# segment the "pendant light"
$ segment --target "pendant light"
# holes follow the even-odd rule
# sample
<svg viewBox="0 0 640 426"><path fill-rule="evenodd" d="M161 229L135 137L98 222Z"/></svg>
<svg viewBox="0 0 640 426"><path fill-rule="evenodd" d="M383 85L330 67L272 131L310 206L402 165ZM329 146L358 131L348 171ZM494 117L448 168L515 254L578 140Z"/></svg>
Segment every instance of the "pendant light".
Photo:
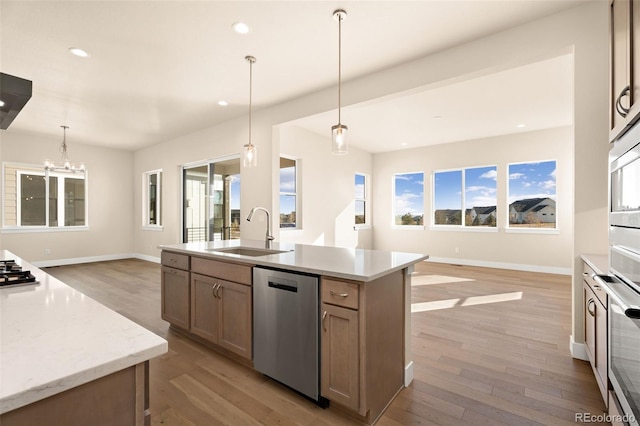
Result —
<svg viewBox="0 0 640 426"><path fill-rule="evenodd" d="M348 147L346 139L348 128L346 125L341 124L341 26L342 22L346 17L346 11L340 9L333 11L333 16L336 21L338 21L339 34L338 53L338 124L331 127L332 139L332 153L338 155L343 155L348 153Z"/></svg>
<svg viewBox="0 0 640 426"><path fill-rule="evenodd" d="M250 70L249 101L249 143L244 145L243 150L243 167L257 167L257 147L252 144L251 137L252 113L252 65L256 62L256 58L252 56L246 56L245 58L249 63Z"/></svg>
<svg viewBox="0 0 640 426"><path fill-rule="evenodd" d="M61 154L60 166L47 160L45 162L44 168L46 172L53 171L63 171L75 173L77 172L81 173L85 173L85 167L82 163L78 166L70 162L67 151L66 135L66 131L69 127L62 124L61 128L63 128L63 139L60 150Z"/></svg>

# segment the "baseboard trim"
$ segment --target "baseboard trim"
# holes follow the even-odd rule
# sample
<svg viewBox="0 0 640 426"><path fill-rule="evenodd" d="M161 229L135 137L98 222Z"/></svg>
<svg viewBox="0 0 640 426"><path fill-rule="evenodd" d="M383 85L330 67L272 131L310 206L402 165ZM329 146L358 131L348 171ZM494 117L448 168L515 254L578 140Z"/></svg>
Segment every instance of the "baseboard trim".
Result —
<svg viewBox="0 0 640 426"><path fill-rule="evenodd" d="M586 361L589 361L586 350L586 347L584 343L576 343L572 334L570 337L570 350L572 357L578 359Z"/></svg>
<svg viewBox="0 0 640 426"><path fill-rule="evenodd" d="M132 253L121 253L123 254L104 255L75 258L59 259L40 261L29 262L39 268L70 265L77 264L98 262L107 261L117 260L128 259L136 257L136 255Z"/></svg>
<svg viewBox="0 0 640 426"><path fill-rule="evenodd" d="M161 258L159 257L146 255L138 253L137 253L133 256L137 259L143 260L151 262L160 264L161 262Z"/></svg>
<svg viewBox="0 0 640 426"><path fill-rule="evenodd" d="M415 362L411 361L405 366L404 373L404 386L407 387L410 385L413 380L414 376L414 363Z"/></svg>
<svg viewBox="0 0 640 426"><path fill-rule="evenodd" d="M571 268L552 267L539 265L534 265L518 264L498 262L491 262L466 259L451 258L431 257L425 262L445 263L469 266L473 266L513 270L531 272L549 273L553 274L568 275L572 275L572 271Z"/></svg>

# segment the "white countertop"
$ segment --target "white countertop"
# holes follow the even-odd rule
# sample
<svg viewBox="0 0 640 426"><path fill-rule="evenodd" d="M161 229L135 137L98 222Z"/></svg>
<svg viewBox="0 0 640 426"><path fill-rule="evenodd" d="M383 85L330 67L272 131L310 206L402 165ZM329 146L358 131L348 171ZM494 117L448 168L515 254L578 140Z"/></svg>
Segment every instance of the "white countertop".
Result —
<svg viewBox="0 0 640 426"><path fill-rule="evenodd" d="M0 289L0 414L7 412L137 364L167 352L167 341L106 307L5 250L0 250L0 259L14 259L37 278L38 283Z"/></svg>
<svg viewBox="0 0 640 426"><path fill-rule="evenodd" d="M160 246L161 249L186 254L239 263L263 266L359 281L371 281L395 271L400 270L419 262L428 259L428 255L422 254L360 249L355 249L273 242L271 248L277 250L284 250L284 253L261 256L248 256L212 251L219 248L236 247L265 248L265 241L241 239L211 242L201 242Z"/></svg>

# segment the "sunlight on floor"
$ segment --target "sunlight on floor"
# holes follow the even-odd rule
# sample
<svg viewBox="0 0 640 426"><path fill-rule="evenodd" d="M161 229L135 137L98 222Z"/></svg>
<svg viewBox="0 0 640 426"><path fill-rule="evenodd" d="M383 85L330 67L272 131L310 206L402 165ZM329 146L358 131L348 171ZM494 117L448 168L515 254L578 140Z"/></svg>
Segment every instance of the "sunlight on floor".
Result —
<svg viewBox="0 0 640 426"><path fill-rule="evenodd" d="M412 313L429 311L452 308L456 306L471 306L483 304L496 303L517 300L522 300L523 292L513 292L509 293L496 294L480 296L474 296L461 299L459 298L426 302L412 303Z"/></svg>

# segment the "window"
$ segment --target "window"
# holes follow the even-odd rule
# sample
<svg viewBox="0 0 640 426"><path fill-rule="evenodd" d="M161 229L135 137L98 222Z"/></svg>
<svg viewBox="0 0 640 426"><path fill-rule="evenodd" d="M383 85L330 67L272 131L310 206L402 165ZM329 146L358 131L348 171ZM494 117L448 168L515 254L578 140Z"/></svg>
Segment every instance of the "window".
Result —
<svg viewBox="0 0 640 426"><path fill-rule="evenodd" d="M297 194L298 190L297 179L297 160L283 157L280 157L280 228L297 228L299 223L297 218L298 204L299 200Z"/></svg>
<svg viewBox="0 0 640 426"><path fill-rule="evenodd" d="M51 228L82 227L87 225L87 195L86 175L63 172L49 172L47 175L41 167L5 164L4 169L4 198L3 225L4 229L37 228Z"/></svg>
<svg viewBox="0 0 640 426"><path fill-rule="evenodd" d="M556 160L539 162L519 163L509 165L508 197L509 201L508 211L509 229L556 229Z"/></svg>
<svg viewBox="0 0 640 426"><path fill-rule="evenodd" d="M143 227L147 227L154 228L162 226L161 194L162 178L162 170L155 170L153 171L145 172L143 175Z"/></svg>
<svg viewBox="0 0 640 426"><path fill-rule="evenodd" d="M434 204L433 221L434 225L469 227L483 227L496 228L496 210L497 166L488 166L438 172L434 172Z"/></svg>
<svg viewBox="0 0 640 426"><path fill-rule="evenodd" d="M416 173L403 173L394 175L394 203L393 224L397 226L423 226L424 222L424 172L418 172Z"/></svg>
<svg viewBox="0 0 640 426"><path fill-rule="evenodd" d="M355 176L354 199L354 208L355 212L354 223L356 225L370 225L369 211L368 192L369 191L367 175L356 173Z"/></svg>

